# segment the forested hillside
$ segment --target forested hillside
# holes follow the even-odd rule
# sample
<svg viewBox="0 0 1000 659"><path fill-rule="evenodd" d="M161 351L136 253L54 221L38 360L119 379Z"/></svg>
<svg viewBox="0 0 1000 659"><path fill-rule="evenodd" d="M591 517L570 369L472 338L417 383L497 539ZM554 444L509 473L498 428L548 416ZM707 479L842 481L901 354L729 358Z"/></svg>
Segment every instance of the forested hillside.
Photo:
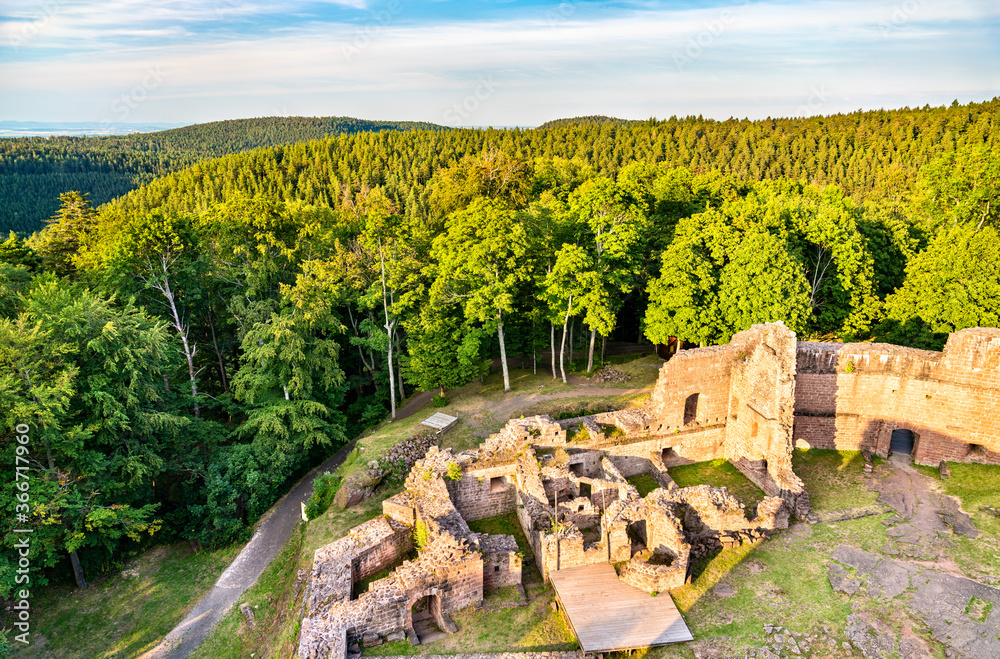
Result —
<svg viewBox="0 0 1000 659"><path fill-rule="evenodd" d="M674 338L701 345L720 343L754 323L782 320L802 338L883 340L939 350L948 331L1000 322L1000 159L997 148L1000 100L981 104L773 121L566 122L549 129L366 132L224 156L166 175L97 210L82 194L66 193L50 226L27 241L12 237L0 246L0 402L4 459L14 463L14 428L23 423L32 433L32 524L46 574L67 574L71 555L91 574L107 570L135 547L182 538L213 545L240 538L300 473L369 425L387 417L414 388L444 392L481 375L498 358L505 378L515 355L565 381L572 351L584 357L574 368L590 372L599 361L604 338L662 343ZM13 566L0 563L0 591L10 592ZM4 485L4 501L13 501L13 482ZM10 540L12 514L2 529Z"/></svg>
<svg viewBox="0 0 1000 659"><path fill-rule="evenodd" d="M38 230L59 206L58 195L70 190L88 193L94 205L100 205L162 175L201 160L278 144L286 144L363 131L434 129L435 125L419 122L394 122L362 120L345 117L269 117L204 123L160 132L100 137L0 138L0 235L11 230L28 233Z"/></svg>

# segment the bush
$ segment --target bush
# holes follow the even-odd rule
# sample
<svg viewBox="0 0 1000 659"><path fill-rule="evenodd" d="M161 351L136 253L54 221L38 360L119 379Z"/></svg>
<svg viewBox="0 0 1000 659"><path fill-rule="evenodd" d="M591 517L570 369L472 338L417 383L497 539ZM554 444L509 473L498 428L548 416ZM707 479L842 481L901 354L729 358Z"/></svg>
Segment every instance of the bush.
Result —
<svg viewBox="0 0 1000 659"><path fill-rule="evenodd" d="M445 407L448 403L447 399L444 395L439 393L434 395L432 399L432 407Z"/></svg>
<svg viewBox="0 0 1000 659"><path fill-rule="evenodd" d="M447 466L447 477L451 480L458 481L456 480L461 480L463 471L461 467L458 463L454 462L449 462Z"/></svg>
<svg viewBox="0 0 1000 659"><path fill-rule="evenodd" d="M428 530L426 525L423 521L417 520L413 531L414 543L417 550L422 550L426 547L428 540Z"/></svg>
<svg viewBox="0 0 1000 659"><path fill-rule="evenodd" d="M341 482L341 478L337 475L330 472L326 472L316 477L313 484L314 488L313 493L306 504L305 511L307 518L311 520L323 514L329 507L333 501Z"/></svg>

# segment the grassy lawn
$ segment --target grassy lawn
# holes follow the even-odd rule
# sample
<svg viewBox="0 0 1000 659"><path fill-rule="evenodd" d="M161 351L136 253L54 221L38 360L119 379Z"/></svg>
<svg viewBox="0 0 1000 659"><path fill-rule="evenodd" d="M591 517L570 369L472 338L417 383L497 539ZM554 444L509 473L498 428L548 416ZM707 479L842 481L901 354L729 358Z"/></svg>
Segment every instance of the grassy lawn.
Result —
<svg viewBox="0 0 1000 659"><path fill-rule="evenodd" d="M71 587L54 587L39 591L32 605L32 645L17 654L21 657L90 658L135 657L152 648L171 630L209 589L243 546L234 545L219 550L194 552L186 542L170 546L158 547L131 561L119 575L95 580L85 592Z"/></svg>
<svg viewBox="0 0 1000 659"><path fill-rule="evenodd" d="M549 605L553 596L550 589L525 606L488 613L478 612L470 607L449 615L458 626L458 632L431 644L412 647L407 642L391 643L363 650L363 656L414 655L468 653L569 651L576 649L578 645L561 612L553 612ZM483 599L485 605L504 600L507 595L502 590Z"/></svg>
<svg viewBox="0 0 1000 659"><path fill-rule="evenodd" d="M629 380L623 383L605 383L597 386L609 388L615 387L638 388L649 388L654 386L657 380L659 372L665 361L654 354L639 357L632 355L624 355L619 357L629 359L624 362L607 362L615 368L631 376ZM600 367L595 366L595 372Z"/></svg>
<svg viewBox="0 0 1000 659"><path fill-rule="evenodd" d="M799 525L768 541L723 551L712 558L692 583L671 592L696 640L725 637L729 651L717 656L743 656L743 649L763 646L767 638L762 625L769 623L785 627L797 635L824 633L823 626L827 627L838 644L845 640L842 636L851 607L846 595L833 592L828 582L826 562L830 551L840 544L850 544L871 551L878 551L886 541L885 527L880 523L887 515L813 526ZM723 598L715 594L713 588L720 584L730 585L735 591L735 596ZM816 651L813 656L844 657L837 647L829 647L826 654ZM688 656L655 649L650 651L650 656Z"/></svg>
<svg viewBox="0 0 1000 659"><path fill-rule="evenodd" d="M629 477L626 480L637 489L640 496L644 497L652 491L662 486L649 474L643 473Z"/></svg>
<svg viewBox="0 0 1000 659"><path fill-rule="evenodd" d="M301 612L295 610L296 602L293 597L294 588L306 526L301 525L292 534L279 554L265 570L254 586L248 589L201 646L190 655L191 659L239 659L252 656L263 657L293 657ZM253 625L249 626L239 607L245 603L254 609L255 619Z"/></svg>
<svg viewBox="0 0 1000 659"><path fill-rule="evenodd" d="M734 466L725 459L720 459L712 461L685 465L668 469L668 475L682 488L704 484L715 487L726 487L731 495L737 498L745 507L748 512L755 510L757 505L765 496L763 492Z"/></svg>
<svg viewBox="0 0 1000 659"><path fill-rule="evenodd" d="M542 582L542 578L534 560L534 555L522 529L515 513L511 512L505 515L469 522L468 525L473 532L495 535L509 535L514 536L517 542L519 551L522 556L522 584L530 584Z"/></svg>
<svg viewBox="0 0 1000 659"><path fill-rule="evenodd" d="M863 474L864 460L860 452L816 449L796 449L793 454L793 470L802 480L809 494L812 509L817 512L826 512L873 505L877 502L877 494L865 488Z"/></svg>

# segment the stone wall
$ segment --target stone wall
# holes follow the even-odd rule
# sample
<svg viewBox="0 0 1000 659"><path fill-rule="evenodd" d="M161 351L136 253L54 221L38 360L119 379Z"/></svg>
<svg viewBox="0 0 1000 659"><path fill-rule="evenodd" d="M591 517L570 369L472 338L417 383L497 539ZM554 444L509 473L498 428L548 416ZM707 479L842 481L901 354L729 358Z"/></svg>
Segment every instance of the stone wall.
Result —
<svg viewBox="0 0 1000 659"><path fill-rule="evenodd" d="M513 462L482 468L468 467L464 470L460 480L447 480L448 491L457 510L468 522L510 513L514 510L516 503L516 490L514 482L517 467Z"/></svg>
<svg viewBox="0 0 1000 659"><path fill-rule="evenodd" d="M728 345L682 351L663 366L647 410L658 426L648 425L649 441L634 442L610 449L620 467L629 470L641 467L638 461L624 459L629 454L636 457L651 457L660 445L660 468L724 456L767 494L784 498L797 516L804 517L809 513L808 498L803 484L792 471L792 456L796 384L796 336L780 322L753 327L735 335ZM679 430L676 445L669 444L663 430ZM680 437L683 431L698 429L690 439Z"/></svg>
<svg viewBox="0 0 1000 659"><path fill-rule="evenodd" d="M624 476L629 477L650 471L650 460L659 459L664 467L669 467L713 460L724 457L724 445L726 434L725 424L705 426L693 424L682 430L663 432L647 432L633 440L602 448ZM673 449L668 451L664 460L664 449Z"/></svg>
<svg viewBox="0 0 1000 659"><path fill-rule="evenodd" d="M479 544L483 552L483 587L487 591L520 584L522 573L522 561L518 553L518 548L516 540L513 536L505 535L480 535Z"/></svg>
<svg viewBox="0 0 1000 659"><path fill-rule="evenodd" d="M1000 329L973 328L951 334L943 352L924 351L885 344L840 344L803 342L798 345L794 437L797 442L821 448L869 450L886 456L893 429L906 429L915 433L914 461L924 464L936 464L941 460L1000 464L1000 416L994 413L1000 403Z"/></svg>

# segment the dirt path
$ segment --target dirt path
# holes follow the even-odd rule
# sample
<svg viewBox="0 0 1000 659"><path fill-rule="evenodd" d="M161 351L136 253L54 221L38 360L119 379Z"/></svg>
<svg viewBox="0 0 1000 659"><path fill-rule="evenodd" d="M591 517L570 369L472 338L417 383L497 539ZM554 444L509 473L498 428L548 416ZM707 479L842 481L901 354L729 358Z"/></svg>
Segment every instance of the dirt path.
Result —
<svg viewBox="0 0 1000 659"><path fill-rule="evenodd" d="M434 393L433 391L424 391L414 395L401 407L397 411L397 420L406 418L417 412L432 400Z"/></svg>
<svg viewBox="0 0 1000 659"><path fill-rule="evenodd" d="M503 419L509 418L518 410L540 403L559 399L589 396L600 396L607 397L647 393L652 392L652 388L627 389L623 388L605 388L595 385L581 384L587 382L586 378L570 378L570 384L576 387L572 390L549 393L541 393L519 394L507 397L500 401L488 405L481 409L492 412Z"/></svg>
<svg viewBox="0 0 1000 659"><path fill-rule="evenodd" d="M255 583L261 574L279 552L301 519L301 504L311 496L313 481L318 473L333 470L341 464L353 447L352 441L307 475L281 500L275 505L256 531L250 541L219 578L213 587L184 619L164 639L158 646L142 655L140 659L185 659L208 637L214 627L237 601L244 591Z"/></svg>

